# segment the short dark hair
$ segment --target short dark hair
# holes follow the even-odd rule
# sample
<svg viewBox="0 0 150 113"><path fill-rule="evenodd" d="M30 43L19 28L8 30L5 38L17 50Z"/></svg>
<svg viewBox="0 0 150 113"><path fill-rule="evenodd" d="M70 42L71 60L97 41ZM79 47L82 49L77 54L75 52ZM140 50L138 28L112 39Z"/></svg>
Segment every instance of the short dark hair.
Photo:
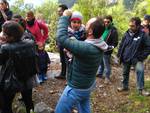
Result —
<svg viewBox="0 0 150 113"><path fill-rule="evenodd" d="M21 19L23 17L19 14L13 14L13 17L11 18L16 18Z"/></svg>
<svg viewBox="0 0 150 113"><path fill-rule="evenodd" d="M21 38L24 32L23 27L19 24L17 22L11 21L6 21L2 26L2 30L7 36L7 38L12 37L13 37L13 41L19 41Z"/></svg>
<svg viewBox="0 0 150 113"><path fill-rule="evenodd" d="M146 14L145 16L144 14L144 20L146 20L150 21L150 15Z"/></svg>
<svg viewBox="0 0 150 113"><path fill-rule="evenodd" d="M29 11L25 14L30 15L34 17L34 12L33 11Z"/></svg>
<svg viewBox="0 0 150 113"><path fill-rule="evenodd" d="M68 9L67 5L63 4L60 4L59 7L62 8L63 11Z"/></svg>
<svg viewBox="0 0 150 113"><path fill-rule="evenodd" d="M95 21L90 25L92 26L90 26L93 31L93 35L96 39L101 37L101 36L103 33L105 29L104 22L103 24L103 19L101 17L97 17Z"/></svg>
<svg viewBox="0 0 150 113"><path fill-rule="evenodd" d="M19 21L18 22L24 29L25 31L26 27L26 22L24 18L19 14L13 14L12 19L13 20L18 19Z"/></svg>
<svg viewBox="0 0 150 113"><path fill-rule="evenodd" d="M135 22L136 26L140 26L141 24L141 19L138 17L132 17L130 20L130 22Z"/></svg>
<svg viewBox="0 0 150 113"><path fill-rule="evenodd" d="M111 15L107 15L103 18L105 19L109 19L112 23L113 20Z"/></svg>

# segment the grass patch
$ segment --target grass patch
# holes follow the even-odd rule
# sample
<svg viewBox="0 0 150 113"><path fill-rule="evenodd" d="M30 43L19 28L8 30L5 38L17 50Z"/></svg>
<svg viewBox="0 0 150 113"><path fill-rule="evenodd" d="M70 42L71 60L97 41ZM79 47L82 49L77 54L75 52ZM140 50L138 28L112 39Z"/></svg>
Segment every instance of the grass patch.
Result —
<svg viewBox="0 0 150 113"><path fill-rule="evenodd" d="M128 104L127 109L130 110L126 113L150 113L150 97L146 97L144 96L138 95L137 90L133 90L129 96L128 98L130 102L130 104ZM145 81L145 89L148 91L150 91L150 81Z"/></svg>

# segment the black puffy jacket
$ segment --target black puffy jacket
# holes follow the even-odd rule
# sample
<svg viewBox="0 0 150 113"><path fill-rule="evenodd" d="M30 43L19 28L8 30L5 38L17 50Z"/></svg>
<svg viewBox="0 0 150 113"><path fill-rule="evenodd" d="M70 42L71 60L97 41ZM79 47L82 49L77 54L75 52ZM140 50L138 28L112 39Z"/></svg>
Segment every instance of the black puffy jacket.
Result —
<svg viewBox="0 0 150 113"><path fill-rule="evenodd" d="M105 41L109 46L114 46L115 48L118 44L118 34L117 29L113 26L112 26L109 36L107 37ZM112 54L113 50L108 51L104 52L104 54Z"/></svg>
<svg viewBox="0 0 150 113"><path fill-rule="evenodd" d="M34 41L30 40L26 39L28 40L21 40L17 42L9 43L2 44L0 47L0 64L2 67L1 71L0 72L0 83L3 80L7 79L8 75L4 73L8 73L9 72L4 72L8 70L5 68L9 66L6 66L7 62L11 59L13 61L13 65L15 68L16 74L16 78L17 78L19 82L25 82L22 84L27 84L25 85L31 87L32 85L30 78L32 78L36 73L36 69L35 63L36 53L35 48Z"/></svg>

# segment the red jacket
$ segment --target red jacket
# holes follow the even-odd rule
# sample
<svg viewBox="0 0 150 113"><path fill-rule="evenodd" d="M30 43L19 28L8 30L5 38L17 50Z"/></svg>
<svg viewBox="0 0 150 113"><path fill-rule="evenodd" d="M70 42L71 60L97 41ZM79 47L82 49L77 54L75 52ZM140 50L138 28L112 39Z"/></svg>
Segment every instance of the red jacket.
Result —
<svg viewBox="0 0 150 113"><path fill-rule="evenodd" d="M32 33L35 38L36 44L40 42L45 43L45 42L48 37L48 29L47 25L41 22L38 22L36 19L33 26L30 26L26 25L26 28Z"/></svg>

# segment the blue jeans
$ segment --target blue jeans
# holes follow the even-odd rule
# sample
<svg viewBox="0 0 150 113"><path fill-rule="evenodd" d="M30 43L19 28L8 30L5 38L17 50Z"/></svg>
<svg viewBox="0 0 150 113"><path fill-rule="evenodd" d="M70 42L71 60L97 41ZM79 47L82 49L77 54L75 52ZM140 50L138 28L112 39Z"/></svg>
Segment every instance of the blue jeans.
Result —
<svg viewBox="0 0 150 113"><path fill-rule="evenodd" d="M142 90L144 87L144 66L142 62L137 62L135 66L135 69L137 81L137 88L138 90ZM128 88L129 84L129 76L131 65L132 64L127 63L123 63L123 79L122 83L124 88Z"/></svg>
<svg viewBox="0 0 150 113"><path fill-rule="evenodd" d="M66 86L66 87L63 92L59 100L55 110L55 113L71 113L72 109L75 107L77 107L79 113L91 113L90 108L90 95L91 91L83 91L69 87L70 86Z"/></svg>
<svg viewBox="0 0 150 113"><path fill-rule="evenodd" d="M104 71L105 77L109 79L110 78L111 70L110 59L111 61L111 55L103 55L103 60L102 60L98 69L98 75L101 77L103 74Z"/></svg>

